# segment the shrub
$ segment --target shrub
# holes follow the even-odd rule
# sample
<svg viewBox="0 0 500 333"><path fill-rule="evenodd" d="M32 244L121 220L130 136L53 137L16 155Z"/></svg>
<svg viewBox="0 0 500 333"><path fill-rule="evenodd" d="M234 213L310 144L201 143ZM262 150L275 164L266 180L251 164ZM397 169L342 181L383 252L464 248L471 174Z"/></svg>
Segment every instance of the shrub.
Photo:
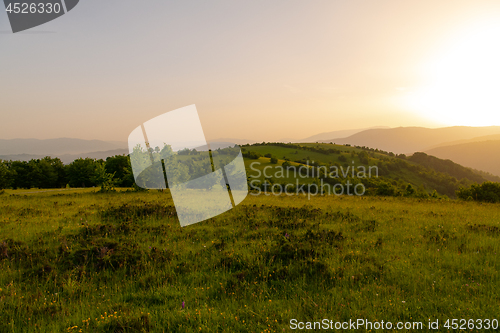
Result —
<svg viewBox="0 0 500 333"><path fill-rule="evenodd" d="M243 156L244 158L253 159L259 159L261 156L262 155L256 152L250 151L247 152L243 152Z"/></svg>
<svg viewBox="0 0 500 333"><path fill-rule="evenodd" d="M481 184L474 184L467 188L461 188L456 191L457 197L464 200L475 200L477 201L495 203L500 202L500 183L490 182L485 182Z"/></svg>

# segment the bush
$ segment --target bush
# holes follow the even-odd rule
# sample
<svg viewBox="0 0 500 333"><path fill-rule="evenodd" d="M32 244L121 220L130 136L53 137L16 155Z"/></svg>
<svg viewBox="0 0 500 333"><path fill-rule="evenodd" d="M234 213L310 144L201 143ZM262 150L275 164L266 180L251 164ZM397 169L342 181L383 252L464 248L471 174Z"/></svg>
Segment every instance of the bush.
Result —
<svg viewBox="0 0 500 333"><path fill-rule="evenodd" d="M457 197L463 200L475 200L477 201L495 203L500 202L500 183L490 182L485 182L481 184L474 184L467 188L461 188L456 191Z"/></svg>
<svg viewBox="0 0 500 333"><path fill-rule="evenodd" d="M369 156L365 151L362 151L358 153L358 155L359 159L362 164L367 164L365 165L369 164L369 159L368 155Z"/></svg>
<svg viewBox="0 0 500 333"><path fill-rule="evenodd" d="M253 159L259 159L262 155L256 152L250 151L246 152L243 152L243 156L244 158Z"/></svg>
<svg viewBox="0 0 500 333"><path fill-rule="evenodd" d="M277 164L278 163L278 159L274 157L271 157L270 162L272 164Z"/></svg>
<svg viewBox="0 0 500 333"><path fill-rule="evenodd" d="M96 173L91 179L94 183L101 186L100 192L107 192L114 191L115 180L114 179L114 173L112 174L106 172L105 166L104 162L100 163L97 163L96 168Z"/></svg>

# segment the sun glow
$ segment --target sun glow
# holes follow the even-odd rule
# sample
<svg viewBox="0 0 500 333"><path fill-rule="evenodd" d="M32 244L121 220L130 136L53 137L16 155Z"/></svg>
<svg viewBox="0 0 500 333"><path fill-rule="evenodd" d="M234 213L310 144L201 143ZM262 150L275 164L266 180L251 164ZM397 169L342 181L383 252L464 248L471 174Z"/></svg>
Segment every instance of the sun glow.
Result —
<svg viewBox="0 0 500 333"><path fill-rule="evenodd" d="M500 24L498 20L492 23L483 24L473 29L469 29L463 34L434 61L425 66L424 71L429 80L429 84L421 89L408 93L405 99L405 104L421 115L445 124L477 126L500 125Z"/></svg>

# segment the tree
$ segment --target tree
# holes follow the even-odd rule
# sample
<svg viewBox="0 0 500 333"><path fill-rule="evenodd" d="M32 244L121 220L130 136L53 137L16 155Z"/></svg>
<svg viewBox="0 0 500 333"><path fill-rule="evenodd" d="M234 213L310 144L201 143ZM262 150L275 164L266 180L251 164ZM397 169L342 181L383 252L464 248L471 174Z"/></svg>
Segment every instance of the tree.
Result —
<svg viewBox="0 0 500 333"><path fill-rule="evenodd" d="M29 177L30 172L30 168L28 162L24 161L11 161L10 169L14 172L14 178L11 186L15 189L20 188L24 188L28 189L32 187L30 176Z"/></svg>
<svg viewBox="0 0 500 333"><path fill-rule="evenodd" d="M179 158L178 154L174 153L170 145L166 145L159 151L144 151L139 144L133 150L130 156L131 163L136 176L136 183L139 187L151 189L163 189L171 185L181 185L190 179L191 174L188 166L189 162L185 162ZM211 167L210 160L201 158L196 165L197 168L203 168L211 171ZM164 178L164 169L168 183Z"/></svg>
<svg viewBox="0 0 500 333"><path fill-rule="evenodd" d="M377 188L377 195L386 196L395 196L396 194L396 189L390 184L386 182L381 182Z"/></svg>
<svg viewBox="0 0 500 333"><path fill-rule="evenodd" d="M46 157L42 159L33 159L28 162L29 169L28 176L31 182L31 187L42 188L54 188L59 187L58 178L58 172L53 164L53 160L49 157Z"/></svg>
<svg viewBox="0 0 500 333"><path fill-rule="evenodd" d="M358 157L361 163L364 164L369 164L369 155L364 151L362 151L358 153Z"/></svg>
<svg viewBox="0 0 500 333"><path fill-rule="evenodd" d="M101 186L100 192L107 192L114 191L114 187L115 183L114 176L115 173L111 174L112 173L107 173L106 170L104 161L99 161L101 162L96 163L96 167L94 176L92 178L91 176L91 181L95 182L97 185Z"/></svg>
<svg viewBox="0 0 500 333"><path fill-rule="evenodd" d="M403 195L407 196L411 196L415 195L416 191L411 184L408 184L405 190L405 194Z"/></svg>
<svg viewBox="0 0 500 333"><path fill-rule="evenodd" d="M10 187L13 181L13 173L9 168L8 163L1 160L0 161L0 190Z"/></svg>
<svg viewBox="0 0 500 333"><path fill-rule="evenodd" d="M75 160L70 164L69 164L67 169L68 173L69 183L71 187L79 187L94 186L97 184L93 180L96 175L97 162L93 159L89 158L80 158Z"/></svg>
<svg viewBox="0 0 500 333"><path fill-rule="evenodd" d="M278 159L275 157L271 157L270 162L272 164L277 164L278 163Z"/></svg>
<svg viewBox="0 0 500 333"><path fill-rule="evenodd" d="M457 197L464 200L473 200L485 202L489 202L493 203L500 202L500 183L490 182L485 182L481 184L472 184L470 188L459 188L456 192Z"/></svg>
<svg viewBox="0 0 500 333"><path fill-rule="evenodd" d="M243 156L244 158L253 159L259 159L261 156L261 154L257 152L249 151L247 152L243 152Z"/></svg>
<svg viewBox="0 0 500 333"><path fill-rule="evenodd" d="M117 186L126 187L131 187L134 182L130 160L129 156L119 155L114 155L116 156L106 158L105 167L105 171L110 174L114 174Z"/></svg>
<svg viewBox="0 0 500 333"><path fill-rule="evenodd" d="M56 187L61 188L65 187L68 182L68 179L66 171L66 167L63 163L59 158L53 158L47 157L44 159L47 159L51 164L57 174L57 182Z"/></svg>

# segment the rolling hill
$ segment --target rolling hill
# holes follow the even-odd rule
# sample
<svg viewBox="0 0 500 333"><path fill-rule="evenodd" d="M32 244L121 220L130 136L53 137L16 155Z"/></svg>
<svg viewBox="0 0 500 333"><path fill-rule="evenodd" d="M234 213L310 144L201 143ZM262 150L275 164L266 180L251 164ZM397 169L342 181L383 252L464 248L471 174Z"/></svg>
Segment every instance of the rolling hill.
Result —
<svg viewBox="0 0 500 333"><path fill-rule="evenodd" d="M440 194L454 197L458 188L468 186L473 183L482 183L486 181L500 181L499 177L485 175L481 173L453 162L444 160L422 153L418 153L408 157L385 152L374 149L320 143L299 143L295 144L275 143L266 143L243 146L247 175L261 183L267 181L278 184L293 183L295 179L287 175L283 178L279 173L280 166L286 163L291 167L303 165L318 167L325 166L329 171L331 167L346 170L350 167L358 168L363 165L367 171L370 166L377 166L377 176L360 179L368 188L372 188L371 194L392 195L404 194L409 184L421 193L429 195L435 190ZM340 174L334 179L323 179L332 184L344 181L348 178L354 178L350 174L344 177ZM300 182L304 184L311 183L320 179L317 172L315 177L298 177ZM266 178L263 172L265 167L269 171L266 173L272 177ZM277 158L277 163L271 163L271 157Z"/></svg>
<svg viewBox="0 0 500 333"><path fill-rule="evenodd" d="M435 156L442 159L448 159L465 166L489 172L500 177L500 140L487 140L489 141L473 142L435 148L426 150L427 154Z"/></svg>
<svg viewBox="0 0 500 333"><path fill-rule="evenodd" d="M439 144L452 141L474 139L472 138L488 135L493 135L500 134L500 126L478 127L455 126L455 127L438 128L434 129L419 127L402 127L386 129L371 129L360 132L345 138L334 138L327 140L321 142L332 142L338 144L347 144L370 147L401 154L409 154L420 151L426 151L429 147L433 147Z"/></svg>
<svg viewBox="0 0 500 333"><path fill-rule="evenodd" d="M389 129L389 127L383 126L376 126L378 127L373 127L360 129L340 130L336 131L320 133L297 141L299 142L308 143L326 140L328 140L332 138L344 138L366 130L373 129ZM283 142L287 142L289 141L285 141Z"/></svg>
<svg viewBox="0 0 500 333"><path fill-rule="evenodd" d="M471 139L467 139L448 142L441 143L434 146L428 147L427 150L440 147L449 146L468 143L495 140L500 140L500 134L494 134L492 135L488 135L477 137L475 137Z"/></svg>

